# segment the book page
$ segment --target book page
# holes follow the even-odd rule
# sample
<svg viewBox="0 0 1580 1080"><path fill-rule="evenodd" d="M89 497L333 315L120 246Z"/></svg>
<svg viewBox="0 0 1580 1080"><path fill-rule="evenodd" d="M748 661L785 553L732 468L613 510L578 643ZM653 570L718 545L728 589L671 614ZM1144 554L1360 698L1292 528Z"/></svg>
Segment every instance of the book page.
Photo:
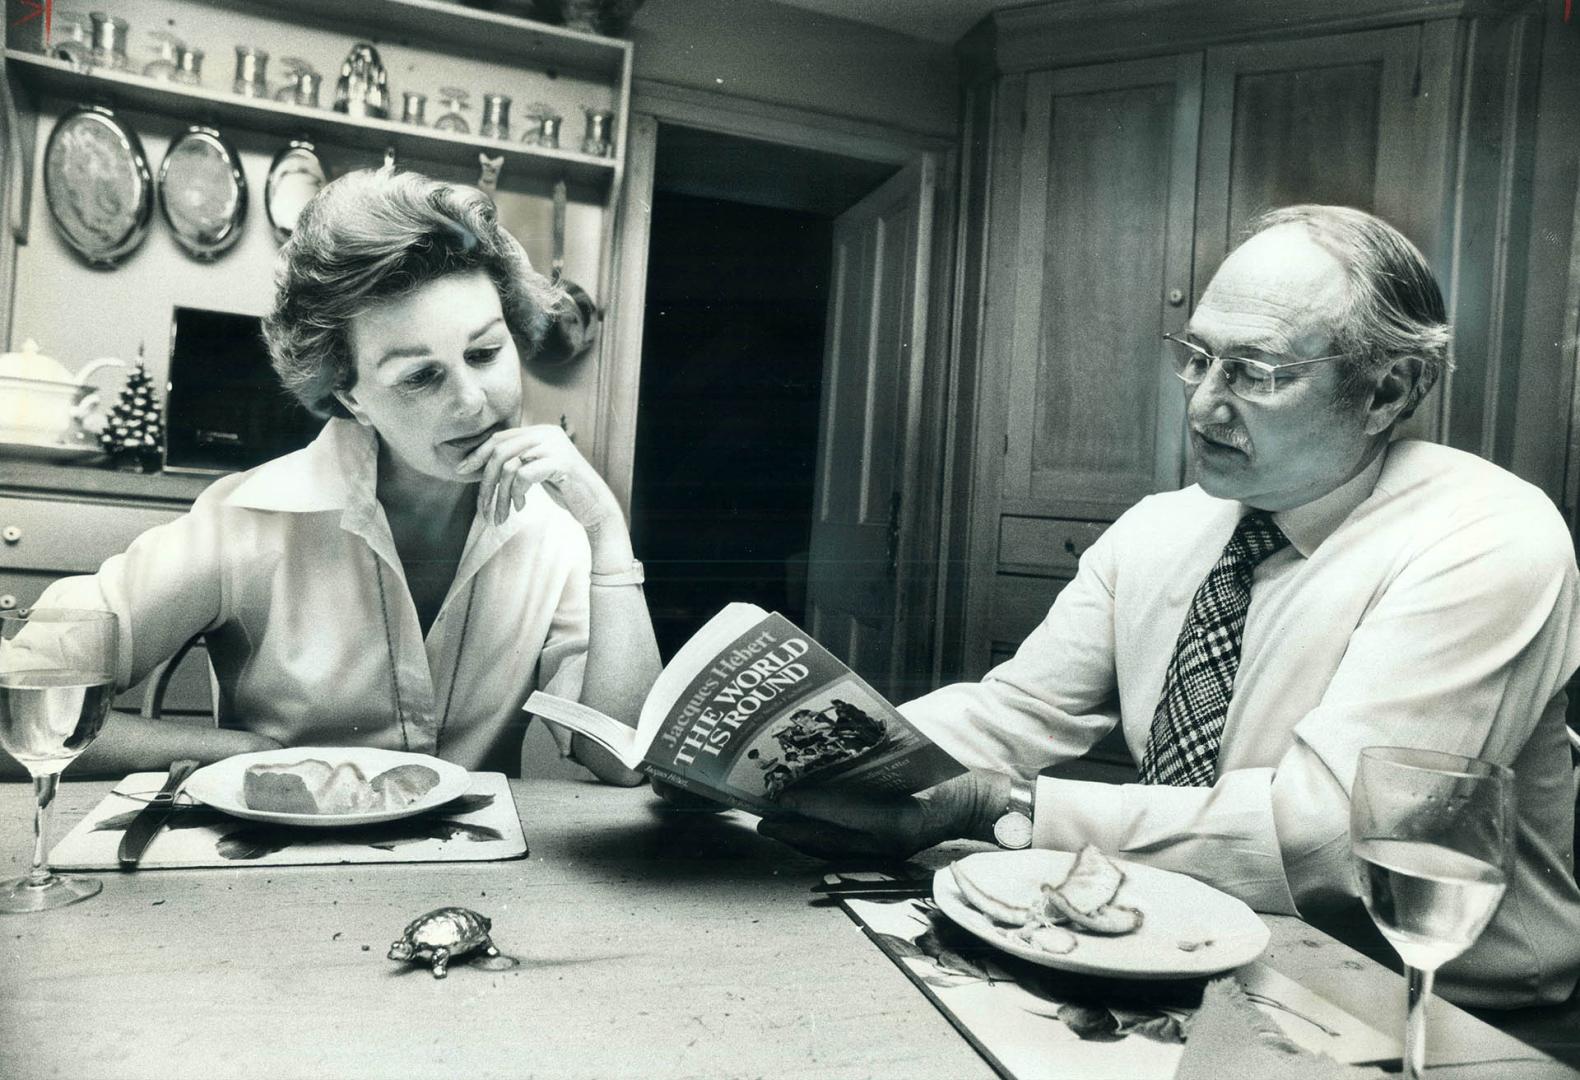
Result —
<svg viewBox="0 0 1580 1080"><path fill-rule="evenodd" d="M627 769L635 769L642 760L645 747L641 745L636 731L621 722L579 702L534 690L523 707L525 711L562 725L591 739L618 758Z"/></svg>

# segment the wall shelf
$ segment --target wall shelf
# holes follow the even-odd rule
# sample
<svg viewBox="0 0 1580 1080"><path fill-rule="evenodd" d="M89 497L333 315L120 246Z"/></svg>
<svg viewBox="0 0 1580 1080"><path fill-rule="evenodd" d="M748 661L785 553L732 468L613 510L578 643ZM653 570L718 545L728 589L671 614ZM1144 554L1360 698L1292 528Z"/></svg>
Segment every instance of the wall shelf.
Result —
<svg viewBox="0 0 1580 1080"><path fill-rule="evenodd" d="M324 143L380 151L393 146L398 158L417 158L475 168L479 151L506 158L505 172L517 169L540 175L564 178L606 193L616 174L616 160L513 142L504 142L385 120L350 116L324 108L315 109L259 98L245 98L230 93L143 78L137 75L103 70L77 71L67 62L7 48L6 64L33 93L179 117L223 128L228 125L289 138L305 136Z"/></svg>
<svg viewBox="0 0 1580 1080"><path fill-rule="evenodd" d="M313 23L340 31L361 30L367 37L385 39L406 37L426 47L456 46L472 54L486 56L535 70L576 72L617 84L624 76L631 50L629 41L571 30L534 20L463 6L453 0L338 0L328 5L322 0L247 0L242 6L269 13L288 12L299 23Z"/></svg>

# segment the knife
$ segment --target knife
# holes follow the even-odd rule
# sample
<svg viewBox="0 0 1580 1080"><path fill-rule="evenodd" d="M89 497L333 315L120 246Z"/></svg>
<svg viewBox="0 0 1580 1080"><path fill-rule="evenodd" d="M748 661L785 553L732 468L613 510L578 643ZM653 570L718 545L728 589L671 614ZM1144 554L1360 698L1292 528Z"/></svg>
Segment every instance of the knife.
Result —
<svg viewBox="0 0 1580 1080"><path fill-rule="evenodd" d="M897 897L912 897L930 895L933 885L933 876L896 877L881 871L830 873L812 887L813 892L829 898L886 896Z"/></svg>
<svg viewBox="0 0 1580 1080"><path fill-rule="evenodd" d="M198 761L182 758L172 763L165 781L160 791L136 816L128 826L120 843L118 857L123 869L134 869L151 840L165 823L175 806L175 798L180 787L198 766Z"/></svg>

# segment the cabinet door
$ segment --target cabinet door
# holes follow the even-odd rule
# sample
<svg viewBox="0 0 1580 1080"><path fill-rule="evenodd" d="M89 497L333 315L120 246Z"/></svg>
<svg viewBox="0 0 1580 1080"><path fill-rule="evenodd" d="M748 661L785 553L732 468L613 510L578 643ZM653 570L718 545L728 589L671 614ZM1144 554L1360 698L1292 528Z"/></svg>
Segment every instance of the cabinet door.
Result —
<svg viewBox="0 0 1580 1080"><path fill-rule="evenodd" d="M1198 295L1251 219L1266 209L1307 202L1348 205L1379 214L1405 232L1431 259L1444 249L1441 234L1448 151L1448 82L1453 30L1448 22L1299 40L1229 46L1208 51L1203 107L1195 284Z"/></svg>
<svg viewBox="0 0 1580 1080"><path fill-rule="evenodd" d="M1027 79L1018 204L1000 209L1017 219L1009 361L1003 512L1078 518L1112 519L1149 492L1178 486L1181 474L1183 397L1163 361L1161 334L1179 329L1188 313L1202 57L1195 55L1036 73Z"/></svg>

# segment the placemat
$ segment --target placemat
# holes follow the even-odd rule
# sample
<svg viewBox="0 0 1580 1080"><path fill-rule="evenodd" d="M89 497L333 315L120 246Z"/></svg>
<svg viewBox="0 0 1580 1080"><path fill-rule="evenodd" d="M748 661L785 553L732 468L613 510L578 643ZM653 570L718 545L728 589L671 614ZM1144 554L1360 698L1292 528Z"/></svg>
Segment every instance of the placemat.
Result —
<svg viewBox="0 0 1580 1080"><path fill-rule="evenodd" d="M528 849L506 776L500 772L472 773L469 793L427 813L384 823L344 829L301 828L241 820L199 804L182 803L145 850L137 871L173 868L498 860L525 857ZM127 824L163 784L164 773L131 773L54 847L50 857L51 867L63 870L119 870L117 850Z"/></svg>
<svg viewBox="0 0 1580 1080"><path fill-rule="evenodd" d="M1200 1027L1205 1044L1217 1044L1216 1033L1228 1023L1210 1015L1239 1009L1250 1015L1232 1023L1281 1033L1283 1038L1265 1049L1271 1058L1309 1066L1303 1076L1349 1077L1357 1074L1339 1062L1398 1061L1399 1043L1257 961L1216 980L1127 981L1066 973L1024 961L991 947L955 925L926 897L873 900L837 895L840 906L932 1002L1004 1080L1104 1077L1171 1080L1191 1058L1198 1064L1215 1057L1216 1045L1188 1048L1187 1038ZM1208 992L1219 982L1233 985L1233 993Z"/></svg>

